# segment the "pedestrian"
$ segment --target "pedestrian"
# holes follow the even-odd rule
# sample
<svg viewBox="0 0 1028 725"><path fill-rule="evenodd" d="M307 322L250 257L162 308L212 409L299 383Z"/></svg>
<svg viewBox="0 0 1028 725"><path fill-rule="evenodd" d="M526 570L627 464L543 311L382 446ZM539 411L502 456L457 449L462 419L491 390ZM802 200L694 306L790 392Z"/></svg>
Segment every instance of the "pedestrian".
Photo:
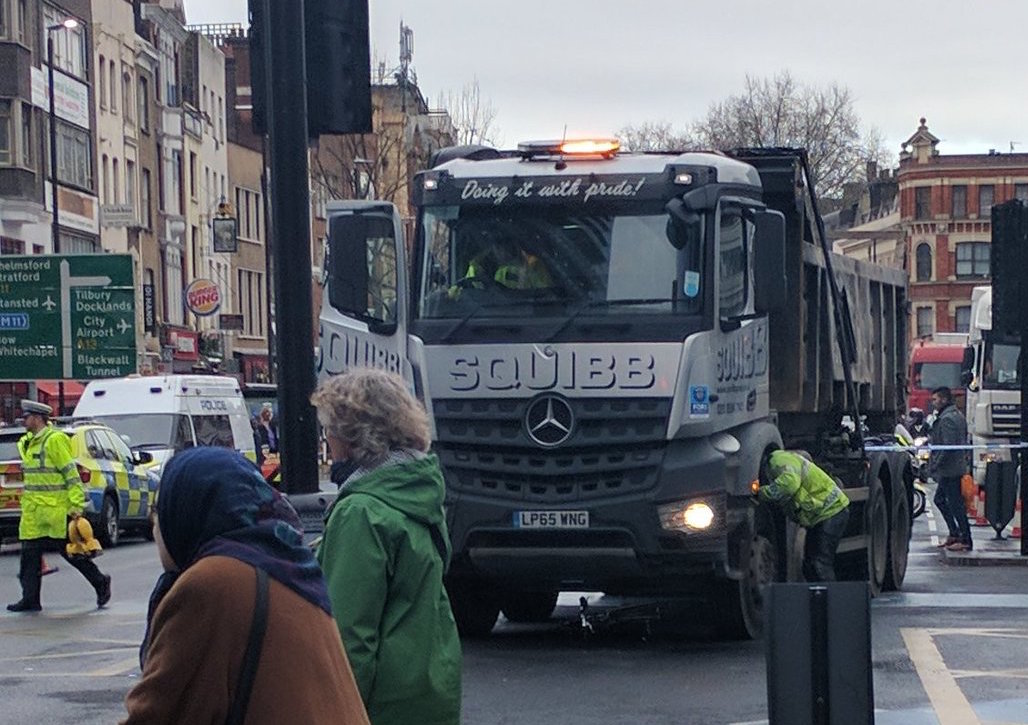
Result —
<svg viewBox="0 0 1028 725"><path fill-rule="evenodd" d="M266 446L269 453L278 453L279 447L279 442L277 424L273 416L273 407L271 402L265 402L262 405L258 418L258 425L257 430L260 437L262 446Z"/></svg>
<svg viewBox="0 0 1028 725"><path fill-rule="evenodd" d="M24 487L20 502L19 540L21 548L19 577L22 589L22 598L17 602L7 605L7 610L14 612L37 612L41 610L41 584L44 552L56 551L86 578L95 591L97 606L104 607L111 598L111 577L102 573L90 558L70 557L66 552L69 519L78 519L85 505L85 495L72 451L70 438L50 422L52 407L35 401L21 400L26 432L18 441L18 448L22 461Z"/></svg>
<svg viewBox="0 0 1028 725"><path fill-rule="evenodd" d="M245 722L249 725L292 723L367 725L367 718L333 619L324 580L311 549L303 544L300 521L289 503L263 479L253 463L234 450L200 446L174 455L164 468L153 531L164 570L150 598L146 633L141 651L142 678L126 697L127 724L205 723ZM266 605L264 622L259 614L262 601Z"/></svg>
<svg viewBox="0 0 1028 725"><path fill-rule="evenodd" d="M966 450L933 450L937 446L967 445L967 424L963 415L954 404L952 392L949 387L938 387L932 391L931 398L936 417L931 429L930 442L932 448L929 464L931 473L937 484L934 502L948 528L948 538L938 546L953 551L971 551L973 546L966 507L961 490L961 478L968 470Z"/></svg>
<svg viewBox="0 0 1028 725"><path fill-rule="evenodd" d="M831 476L812 462L798 454L775 449L765 460L766 483L760 486L758 495L760 499L780 507L789 518L806 529L806 537L802 569L805 579L810 582L830 582L836 579L834 565L836 549L845 531L849 516L849 499Z"/></svg>
<svg viewBox="0 0 1028 725"><path fill-rule="evenodd" d="M461 693L461 651L457 631L442 578L451 552L443 510L444 482L437 458L427 453L431 441L427 414L399 376L379 370L358 369L324 381L312 398L327 440L337 477L343 474L339 496L329 510L318 557L324 571L336 620L372 725L451 725L460 721Z"/></svg>

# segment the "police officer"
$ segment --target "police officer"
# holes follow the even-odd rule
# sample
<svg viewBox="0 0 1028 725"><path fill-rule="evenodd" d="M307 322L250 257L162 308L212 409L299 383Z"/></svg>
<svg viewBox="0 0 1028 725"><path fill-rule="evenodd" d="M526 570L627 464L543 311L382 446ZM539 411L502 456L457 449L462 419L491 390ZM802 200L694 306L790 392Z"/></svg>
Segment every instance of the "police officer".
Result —
<svg viewBox="0 0 1028 725"><path fill-rule="evenodd" d="M86 578L96 591L98 607L103 607L111 598L111 576L102 574L90 558L69 557L66 551L68 519L78 518L85 504L85 496L71 450L71 442L68 436L50 423L51 407L34 401L22 400L21 404L27 432L17 443L22 460L24 489L21 499L21 513L19 531L21 550L19 578L22 586L22 599L6 607L12 612L32 612L41 610L41 556L44 551L57 551Z"/></svg>
<svg viewBox="0 0 1028 725"><path fill-rule="evenodd" d="M766 462L766 478L769 483L760 486L758 495L761 500L778 505L790 519L807 529L802 569L806 581L835 581L834 562L836 548L845 530L849 515L849 500L830 475L808 460L797 454L780 450L772 451Z"/></svg>

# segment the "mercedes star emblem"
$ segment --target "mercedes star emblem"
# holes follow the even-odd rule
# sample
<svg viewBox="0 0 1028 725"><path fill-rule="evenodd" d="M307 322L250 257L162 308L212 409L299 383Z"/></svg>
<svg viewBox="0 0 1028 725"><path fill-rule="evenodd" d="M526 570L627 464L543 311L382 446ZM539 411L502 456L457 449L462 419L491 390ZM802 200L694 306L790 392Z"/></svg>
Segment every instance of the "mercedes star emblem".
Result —
<svg viewBox="0 0 1028 725"><path fill-rule="evenodd" d="M542 447L555 447L565 442L571 436L574 425L574 414L568 401L561 397L554 395L544 395L537 398L529 404L525 417L525 429L530 439Z"/></svg>

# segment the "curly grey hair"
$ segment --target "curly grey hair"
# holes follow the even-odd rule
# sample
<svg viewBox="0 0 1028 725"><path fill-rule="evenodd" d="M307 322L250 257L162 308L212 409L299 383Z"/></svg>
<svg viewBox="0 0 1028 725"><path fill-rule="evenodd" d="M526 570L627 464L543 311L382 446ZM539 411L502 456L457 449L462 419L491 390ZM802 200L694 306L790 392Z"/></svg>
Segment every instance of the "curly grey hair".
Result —
<svg viewBox="0 0 1028 725"><path fill-rule="evenodd" d="M405 381L398 375L377 369L358 368L330 378L321 383L311 399L326 434L344 442L351 448L351 460L364 468L381 464L392 450L409 449L426 452L430 445L430 429L428 417L422 405L408 390Z"/></svg>

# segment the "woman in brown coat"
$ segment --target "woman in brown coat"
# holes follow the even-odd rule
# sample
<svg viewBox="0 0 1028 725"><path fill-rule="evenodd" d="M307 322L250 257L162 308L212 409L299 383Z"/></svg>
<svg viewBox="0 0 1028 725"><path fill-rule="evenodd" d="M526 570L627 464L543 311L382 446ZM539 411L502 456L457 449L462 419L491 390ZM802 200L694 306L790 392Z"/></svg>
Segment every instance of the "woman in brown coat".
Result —
<svg viewBox="0 0 1028 725"><path fill-rule="evenodd" d="M155 537L164 571L151 597L146 636L140 653L144 676L125 699L129 717L122 723L156 725L167 723L277 725L284 723L367 725L368 721L333 618L321 572L309 549L303 545L298 517L285 500L261 476L253 464L237 453L221 448L194 448L175 455L165 468L156 508ZM248 697L245 677L241 677L258 605L262 577L265 581L266 622Z"/></svg>

